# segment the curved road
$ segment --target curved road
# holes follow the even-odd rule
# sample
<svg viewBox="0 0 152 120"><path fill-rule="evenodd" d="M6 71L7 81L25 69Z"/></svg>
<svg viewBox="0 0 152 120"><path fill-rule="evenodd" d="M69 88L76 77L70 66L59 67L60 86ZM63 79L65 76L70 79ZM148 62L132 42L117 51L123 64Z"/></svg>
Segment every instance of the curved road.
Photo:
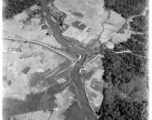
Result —
<svg viewBox="0 0 152 120"><path fill-rule="evenodd" d="M75 62L77 61L77 60L60 52L55 49L56 48L51 47L48 45L42 42L34 41L22 40L11 38L4 38L2 39L8 40L21 42L25 42L34 44L42 46L47 48L65 57Z"/></svg>
<svg viewBox="0 0 152 120"><path fill-rule="evenodd" d="M81 76L79 72L79 71L86 59L87 55L87 53L85 51L74 45L69 42L64 38L63 37L61 33L61 29L59 25L57 24L59 23L54 22L54 20L50 17L52 16L50 12L49 13L48 8L47 6L48 2L47 0L43 0L42 3L42 13L46 20L49 27L53 30L53 34L57 41L61 44L62 44L63 48L64 46L70 54L75 54L81 56L78 58L80 58L75 65L72 70L70 76L71 74L71 79L75 85L78 93L78 100L80 104L80 106L84 113L88 119L89 120L97 120L97 119L89 104L88 99L85 92L84 85L83 83L82 85L80 78L81 80Z"/></svg>

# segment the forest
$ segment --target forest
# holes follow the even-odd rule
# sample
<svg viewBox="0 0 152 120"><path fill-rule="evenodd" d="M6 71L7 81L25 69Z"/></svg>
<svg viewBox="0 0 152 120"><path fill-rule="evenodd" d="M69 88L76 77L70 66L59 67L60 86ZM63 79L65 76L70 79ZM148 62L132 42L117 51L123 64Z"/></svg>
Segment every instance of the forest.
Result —
<svg viewBox="0 0 152 120"><path fill-rule="evenodd" d="M116 97L114 101L112 102L114 103L108 104L103 104L101 107L99 112L97 113L101 115L101 116L99 120L146 120L147 116L147 102L145 101L137 101L131 102L124 99L118 98L120 97Z"/></svg>
<svg viewBox="0 0 152 120"><path fill-rule="evenodd" d="M103 65L105 71L103 77L104 81L108 82L112 82L114 86L115 85L126 82L125 83L129 82L132 78L133 75L142 76L146 75L146 72L145 74L147 60L143 58L139 57L136 57L136 56L129 53L117 54L112 51L108 50L105 50L104 58L102 59Z"/></svg>
<svg viewBox="0 0 152 120"><path fill-rule="evenodd" d="M122 15L122 17L127 18L131 17L129 16L137 15L141 14L145 8L147 4L147 0L104 0L105 4L105 8L109 9L110 10L114 11Z"/></svg>
<svg viewBox="0 0 152 120"><path fill-rule="evenodd" d="M139 55L140 56L144 56L145 57L147 53L148 49L146 42L147 41L145 37L144 39L144 35L136 34L132 34L130 39L129 39L125 42L120 43L120 45L121 45L126 48L130 50L132 50L130 51L138 56ZM117 49L116 46L115 49ZM141 40L143 41L138 41Z"/></svg>
<svg viewBox="0 0 152 120"><path fill-rule="evenodd" d="M3 3L4 1L5 5L3 8L3 14L2 12L3 16L4 19L9 19L14 17L16 15L23 12L26 8L27 9L32 6L36 4L39 5L40 5L40 0L4 0Z"/></svg>
<svg viewBox="0 0 152 120"><path fill-rule="evenodd" d="M149 12L147 12L145 16L141 15L133 18L133 21L129 23L131 28L131 30L135 31L136 32L145 32L143 33L148 32L148 22L149 16Z"/></svg>
<svg viewBox="0 0 152 120"><path fill-rule="evenodd" d="M125 42L121 42L115 45L113 50L110 50L106 48L100 53L105 55L102 59L103 66L105 71L104 72L103 79L106 83L110 84L111 82L111 87L107 88L105 88L103 93L104 95L104 99L100 109L97 113L100 117L99 120L147 120L148 113L147 108L148 110L148 102L146 94L141 92L147 89L148 84L148 70L147 66L148 62L147 56L148 48L148 44L147 23L145 22L145 18L141 19L141 20L135 17L132 22L131 28L136 32L142 32L140 33L132 34L130 38ZM130 50L129 51L131 52L124 52L126 51ZM121 52L122 53L117 53L117 52Z"/></svg>

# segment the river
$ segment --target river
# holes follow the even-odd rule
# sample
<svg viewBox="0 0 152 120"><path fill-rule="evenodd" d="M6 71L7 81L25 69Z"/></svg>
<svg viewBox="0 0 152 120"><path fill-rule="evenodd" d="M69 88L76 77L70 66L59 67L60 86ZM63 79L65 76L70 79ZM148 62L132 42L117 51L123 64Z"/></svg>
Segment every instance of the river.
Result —
<svg viewBox="0 0 152 120"><path fill-rule="evenodd" d="M81 56L79 60L75 65L72 70L70 75L73 83L76 87L78 94L78 100L80 107L81 108L88 119L89 120L97 120L97 119L89 104L89 102L85 92L84 85L81 81L81 76L79 72L88 55L84 50L78 47L73 44L72 44L67 40L63 37L61 33L62 31L60 27L57 22L56 22L51 18L52 16L50 12L49 13L48 8L47 6L48 2L47 0L43 0L42 3L42 13L46 20L49 27L53 30L53 34L55 38L62 46L66 48L66 49L69 53L70 54L74 54L80 56Z"/></svg>

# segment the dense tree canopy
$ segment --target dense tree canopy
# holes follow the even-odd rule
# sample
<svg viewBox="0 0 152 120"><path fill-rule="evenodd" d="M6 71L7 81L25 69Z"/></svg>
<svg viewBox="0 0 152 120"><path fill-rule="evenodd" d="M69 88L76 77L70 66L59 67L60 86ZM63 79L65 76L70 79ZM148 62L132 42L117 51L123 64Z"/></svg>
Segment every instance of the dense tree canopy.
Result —
<svg viewBox="0 0 152 120"><path fill-rule="evenodd" d="M98 114L102 115L101 116L99 120L146 120L147 116L147 102L145 101L133 101L135 102L128 101L124 99L118 98L116 98L113 103L109 104L103 104L100 109L98 113Z"/></svg>
<svg viewBox="0 0 152 120"><path fill-rule="evenodd" d="M36 4L40 5L38 4L40 4L40 0L4 0L5 4L6 4L3 9L3 17L6 19L11 18L16 15L23 12L24 10Z"/></svg>
<svg viewBox="0 0 152 120"><path fill-rule="evenodd" d="M146 6L146 1L148 0L104 0L105 2L105 6L106 8L114 11L120 14L124 17L127 18L133 15L137 15L141 14Z"/></svg>
<svg viewBox="0 0 152 120"><path fill-rule="evenodd" d="M129 23L131 28L131 30L135 31L136 32L144 32L144 33L148 31L148 14L147 12L146 16L140 15L142 16L138 16L134 18L133 17L133 21Z"/></svg>
<svg viewBox="0 0 152 120"><path fill-rule="evenodd" d="M145 22L145 18L135 17L131 23L131 29L135 31L136 32L141 32L141 35L140 33L136 34L132 34L130 38L125 42L121 42L117 44L115 44L115 46L113 50L105 49L103 53L104 57L102 58L103 66L105 71L104 72L103 78L105 82L112 83L112 88L108 88L105 93L103 103L100 110L98 114L101 115L100 119L103 120L147 120L147 100L146 102L140 99L142 96L140 92L140 90L144 90L146 86L142 86L142 84L146 84L144 80L145 80L148 72L147 67L147 54L146 56L148 49L147 45L148 39L147 30L147 23ZM116 94L117 96L121 95L119 94L121 93L127 96L123 98L115 99ZM134 101L137 97L139 101ZM113 5L114 3L113 2L109 5ZM131 52L123 52L126 51L128 50ZM117 88L117 91L113 90ZM146 95L143 97L147 97ZM122 53L117 53L120 52ZM138 95L136 94L139 93ZM108 100L111 99L113 100Z"/></svg>
<svg viewBox="0 0 152 120"><path fill-rule="evenodd" d="M120 45L121 45L126 48L130 50L131 50L132 53L143 56L146 56L147 50L148 49L145 43L146 43L147 39L146 41L146 37L144 42L144 39L143 42L139 41L145 38L144 37L144 35L132 34L130 39L129 39L125 42L120 43Z"/></svg>
<svg viewBox="0 0 152 120"><path fill-rule="evenodd" d="M104 71L103 79L107 82L111 81L114 85L119 83L126 82L126 83L130 81L133 77L131 76L135 75L140 76L145 75L145 71L146 59L139 57L136 56L129 53L117 54L112 51L108 50L105 50L104 58L102 59L103 63L103 65L105 72Z"/></svg>

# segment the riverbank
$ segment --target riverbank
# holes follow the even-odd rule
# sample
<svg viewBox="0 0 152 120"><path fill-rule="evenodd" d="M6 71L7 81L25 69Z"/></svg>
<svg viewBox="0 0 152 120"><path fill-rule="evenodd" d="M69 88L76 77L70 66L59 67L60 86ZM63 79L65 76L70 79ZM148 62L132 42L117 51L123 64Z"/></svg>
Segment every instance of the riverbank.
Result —
<svg viewBox="0 0 152 120"><path fill-rule="evenodd" d="M42 2L42 9L44 13L42 14L44 15L49 26L53 31L53 34L56 40L61 44L62 44L62 46L66 48L67 51L71 54L75 54L81 56L79 61L77 61L77 62L73 68L70 75L71 77L72 82L73 82L76 87L78 94L78 101L80 106L88 119L89 120L97 120L97 119L91 108L89 104L88 99L85 92L84 86L85 85L81 83L80 78L81 80L81 76L79 72L79 71L83 64L87 56L87 53L83 50L74 45L69 43L61 34L62 31L60 27L57 23L53 21L51 17L53 16L49 13L49 12L47 8L47 4L48 4L46 0ZM76 64L78 63L79 65ZM44 14L45 12L45 16Z"/></svg>

